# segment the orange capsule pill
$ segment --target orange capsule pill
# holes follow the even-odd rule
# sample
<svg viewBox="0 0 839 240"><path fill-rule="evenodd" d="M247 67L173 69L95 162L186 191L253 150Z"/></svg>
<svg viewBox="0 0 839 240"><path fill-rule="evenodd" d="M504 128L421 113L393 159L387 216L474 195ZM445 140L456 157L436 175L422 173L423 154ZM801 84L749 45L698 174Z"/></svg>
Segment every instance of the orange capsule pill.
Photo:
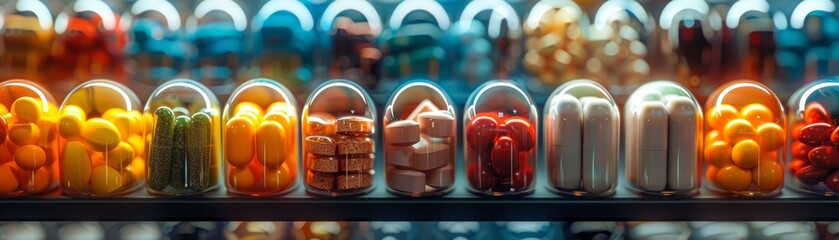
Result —
<svg viewBox="0 0 839 240"><path fill-rule="evenodd" d="M265 166L269 169L277 169L283 164L288 153L287 145L286 141L290 141L283 126L275 122L263 122L257 130L255 135L256 141L257 158L261 164Z"/></svg>
<svg viewBox="0 0 839 240"><path fill-rule="evenodd" d="M25 145L19 148L18 149L15 154L15 161L19 167L23 169L32 171L38 169L42 167L46 161L46 154L43 149L36 145L29 144L31 145Z"/></svg>
<svg viewBox="0 0 839 240"><path fill-rule="evenodd" d="M742 118L750 122L754 126L758 126L764 123L771 122L774 120L773 114L770 109L762 104L756 103L747 105L742 108L740 112Z"/></svg>
<svg viewBox="0 0 839 240"><path fill-rule="evenodd" d="M747 190L750 186L752 182L751 172L738 167L734 165L730 165L722 168L719 170L716 179L717 179L717 183L721 188L732 191L742 191Z"/></svg>
<svg viewBox="0 0 839 240"><path fill-rule="evenodd" d="M706 117L708 125L712 127L716 130L723 130L726 124L727 123L739 117L737 109L730 105L723 104L715 107L708 111L707 117Z"/></svg>
<svg viewBox="0 0 839 240"><path fill-rule="evenodd" d="M724 141L716 141L705 147L704 152L704 157L710 164L714 166L721 167L726 166L731 160L731 146Z"/></svg>
<svg viewBox="0 0 839 240"><path fill-rule="evenodd" d="M237 168L245 168L253 158L255 149L254 144L255 140L254 135L254 123L250 120L238 117L234 117L228 121L225 127L224 137L225 157L226 161Z"/></svg>
<svg viewBox="0 0 839 240"><path fill-rule="evenodd" d="M263 115L263 112L260 106L254 103L250 102L241 102L234 107L233 115L234 113L234 115L246 112L250 112L256 115Z"/></svg>
<svg viewBox="0 0 839 240"><path fill-rule="evenodd" d="M41 168L34 171L22 171L21 189L26 192L31 193L38 193L42 192L48 188L51 182L51 172L46 168Z"/></svg>
<svg viewBox="0 0 839 240"><path fill-rule="evenodd" d="M255 186L256 179L252 172L251 172L249 168L240 169L238 168L231 168L229 174L228 173L229 179L228 179L230 186L240 191L247 191L253 188L254 184Z"/></svg>
<svg viewBox="0 0 839 240"><path fill-rule="evenodd" d="M14 191L18 188L20 183L18 179L18 170L8 164L0 166L0 194L8 194Z"/></svg>
<svg viewBox="0 0 839 240"><path fill-rule="evenodd" d="M771 160L762 160L757 167L752 169L753 183L758 186L759 190L772 190L776 189L780 187L783 180L783 170L780 164L773 159Z"/></svg>
<svg viewBox="0 0 839 240"><path fill-rule="evenodd" d="M751 123L745 120L741 119L735 119L725 124L723 131L723 135L728 143L736 143L746 139L753 139L756 137L756 133Z"/></svg>
<svg viewBox="0 0 839 240"><path fill-rule="evenodd" d="M748 169L757 166L761 156L760 145L756 142L752 140L744 140L739 142L732 147L731 154L731 158L734 164L742 168Z"/></svg>
<svg viewBox="0 0 839 240"><path fill-rule="evenodd" d="M264 185L265 191L274 192L285 190L289 187L292 180L289 168L285 165L281 165L283 166L276 170L270 170L265 174L264 179Z"/></svg>
<svg viewBox="0 0 839 240"><path fill-rule="evenodd" d="M777 124L773 123L766 123L759 126L757 130L757 139L763 151L772 151L782 148L786 143L786 133L782 127Z"/></svg>

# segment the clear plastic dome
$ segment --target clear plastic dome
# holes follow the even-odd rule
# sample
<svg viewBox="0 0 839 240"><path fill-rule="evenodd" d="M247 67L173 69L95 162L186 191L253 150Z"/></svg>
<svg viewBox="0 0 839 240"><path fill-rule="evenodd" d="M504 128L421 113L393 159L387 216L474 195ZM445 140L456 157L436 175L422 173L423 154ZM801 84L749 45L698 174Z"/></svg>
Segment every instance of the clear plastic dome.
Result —
<svg viewBox="0 0 839 240"><path fill-rule="evenodd" d="M217 188L220 169L221 141L220 103L208 88L193 80L183 79L175 79L167 82L156 89L152 94L144 109L144 122L147 127L145 140L149 150L145 155L148 160L147 168L146 183L147 190L153 194L166 195L189 195L203 193Z"/></svg>
<svg viewBox="0 0 839 240"><path fill-rule="evenodd" d="M127 28L126 32L127 42L123 52L125 56L125 68L130 80L130 85L142 99L147 99L157 86L165 81L173 78L182 71L187 61L188 47L183 36L181 18L175 6L170 2L162 0L139 0L132 5L124 20L128 23L123 27Z"/></svg>
<svg viewBox="0 0 839 240"><path fill-rule="evenodd" d="M374 89L378 83L378 78L380 69L379 65L382 58L382 53L377 46L376 39L382 32L383 28L382 19L371 3L367 1L343 0L336 0L325 9L319 23L319 40L325 50L321 60L326 67L324 79L348 79L367 89Z"/></svg>
<svg viewBox="0 0 839 240"><path fill-rule="evenodd" d="M257 78L244 83L235 90L226 104L223 116L223 149L225 165L226 184L228 192L243 195L259 196L285 194L295 189L298 184L298 168L299 156L297 140L299 136L298 127L297 104L294 97L286 87L273 80L265 78Z"/></svg>
<svg viewBox="0 0 839 240"><path fill-rule="evenodd" d="M439 196L450 192L453 188L455 176L455 164L457 149L457 131L456 114L451 100L441 88L427 80L413 80L406 83L397 89L387 102L383 118L384 132L384 153L386 166L385 173L388 188L392 194L407 196Z"/></svg>
<svg viewBox="0 0 839 240"><path fill-rule="evenodd" d="M531 97L523 90L512 82L505 80L493 80L484 84L474 91L467 101L464 112L465 164L469 191L481 195L496 196L519 195L532 193L535 185L536 159L538 148L536 132L538 128L538 113Z"/></svg>
<svg viewBox="0 0 839 240"><path fill-rule="evenodd" d="M85 80L95 78L104 78L113 79L119 82L126 82L121 73L123 50L125 43L125 37L123 23L118 13L107 2L100 0L77 0L72 3L68 4L64 11L57 16L55 22L56 41L53 50L53 61L60 63L51 65L56 82L51 84L52 91L62 95Z"/></svg>
<svg viewBox="0 0 839 240"><path fill-rule="evenodd" d="M50 57L51 45L55 34L52 15L47 5L40 1L18 0L12 0L0 7L5 8L5 12L0 29L0 36L3 42L0 50L3 56L0 60L0 78L5 79L20 78L31 79L37 82L46 82L49 76L45 74L47 63Z"/></svg>
<svg viewBox="0 0 839 240"><path fill-rule="evenodd" d="M770 196L779 194L783 185L784 173L783 169L786 150L786 123L784 109L774 92L765 86L751 80L737 80L721 86L711 94L705 105L705 135L704 142L705 177L710 184L706 184L711 190L745 196Z"/></svg>
<svg viewBox="0 0 839 240"><path fill-rule="evenodd" d="M379 45L384 55L382 62L382 74L387 81L380 82L378 89L387 93L396 88L398 84L416 78L428 79L434 81L440 81L442 70L446 65L447 54L440 41L444 34L452 23L441 4L433 0L407 0L399 3L393 11L389 19L387 30L380 36Z"/></svg>
<svg viewBox="0 0 839 240"><path fill-rule="evenodd" d="M253 19L251 24L253 53L253 66L261 76L277 80L296 94L303 93L308 84L313 78L313 64L314 52L317 42L315 30L315 24L312 14L302 2L294 1L271 0L261 7Z"/></svg>
<svg viewBox="0 0 839 240"><path fill-rule="evenodd" d="M244 74L243 70L247 61L245 33L248 24L248 20L243 9L236 1L228 0L203 0L195 7L192 14L186 21L186 30L188 38L196 52L191 64L191 73L194 78L210 89L224 102L235 87L236 83L243 79Z"/></svg>
<svg viewBox="0 0 839 240"><path fill-rule="evenodd" d="M588 17L576 3L570 0L540 0L532 9L523 23L523 28L526 35L525 45L526 49L523 61L524 68L534 79L533 85L539 87L531 87L532 91L544 96L556 86L568 81L584 77L584 71L587 67L588 54L586 50L588 44L585 38L589 23Z"/></svg>
<svg viewBox="0 0 839 240"><path fill-rule="evenodd" d="M132 192L142 186L145 174L145 154L146 146L143 137L145 127L138 98L132 91L123 85L109 80L98 79L85 82L73 89L64 100L59 111L58 130L60 138L59 145L59 165L62 189L65 194L76 196L97 197L120 195Z"/></svg>
<svg viewBox="0 0 839 240"><path fill-rule="evenodd" d="M705 99L714 88L723 84L731 78L717 74L711 75L712 67L720 67L719 62L728 60L724 58L709 61L712 47L720 48L719 44L713 41L713 27L709 18L709 5L704 1L672 1L667 4L658 19L661 39L658 45L661 55L653 65L663 67L652 70L657 71L663 70L665 74L671 75L673 80L690 89L700 100Z"/></svg>
<svg viewBox="0 0 839 240"><path fill-rule="evenodd" d="M562 85L555 90L548 99L545 108L545 125L544 129L546 164L550 189L564 195L573 196L605 196L612 195L617 187L619 162L620 120L619 111L612 97L603 86L591 80L573 80Z"/></svg>
<svg viewBox="0 0 839 240"><path fill-rule="evenodd" d="M793 189L814 194L828 196L837 196L839 190L839 151L834 147L839 145L839 130L835 130L839 113L839 79L833 78L810 83L796 91L788 103L789 136L788 176L786 183Z"/></svg>
<svg viewBox="0 0 839 240"><path fill-rule="evenodd" d="M692 195L698 193L701 181L701 167L703 129L704 123L701 107L692 94L684 87L672 81L654 81L640 86L629 98L624 109L625 149L625 175L631 188L642 193L667 196L672 195Z"/></svg>
<svg viewBox="0 0 839 240"><path fill-rule="evenodd" d="M373 189L373 180L375 160L375 141L376 113L375 104L367 93L358 85L347 80L329 80L317 88L309 97L302 112L302 125L303 133L302 138L303 150L306 155L304 159L305 183L307 191L316 195L329 196L342 196L363 194Z"/></svg>
<svg viewBox="0 0 839 240"><path fill-rule="evenodd" d="M58 109L56 101L50 93L39 84L26 80L15 79L0 83L0 114L0 197L30 195L44 193L54 190L58 187L58 163L55 159L59 152L57 134Z"/></svg>

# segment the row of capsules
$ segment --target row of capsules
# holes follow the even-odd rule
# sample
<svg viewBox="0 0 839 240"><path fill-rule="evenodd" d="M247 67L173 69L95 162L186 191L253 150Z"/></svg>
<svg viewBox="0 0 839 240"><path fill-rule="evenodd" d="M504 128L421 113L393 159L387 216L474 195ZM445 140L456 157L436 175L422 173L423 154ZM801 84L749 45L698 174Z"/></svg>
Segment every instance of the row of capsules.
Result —
<svg viewBox="0 0 839 240"><path fill-rule="evenodd" d="M59 107L40 85L19 79L1 83L4 124L0 189L7 196L48 192L60 183L65 193L74 196L108 196L124 194L140 188L144 179L149 193L160 195L190 195L217 189L224 158L227 189L233 193L249 195L274 195L288 192L298 185L297 105L285 87L269 79L256 79L239 86L223 111L211 91L193 80L177 79L160 86L142 110L136 96L124 86L107 80L93 80L76 87ZM656 195L692 195L699 192L702 164L710 190L750 196L769 196L779 194L784 180L784 164L789 154L790 187L827 196L837 191L837 136L834 100L839 82L833 79L816 82L800 90L789 103L789 114L771 90L755 81L734 81L719 87L703 108L683 86L669 81L648 82L631 95L623 114L626 158L625 174L631 188L639 192ZM384 156L387 188L396 195L417 196L444 195L452 190L455 175L457 116L448 95L432 82L417 80L403 85L392 95L384 112L384 155L375 155L376 111L371 98L361 87L347 80L334 80L320 86L307 101L302 112L302 139L304 182L308 191L325 196L359 195L372 190L376 157ZM569 196L608 196L615 192L618 179L620 115L610 93L591 80L574 80L557 88L544 106L545 158L549 183L553 191ZM491 196L525 194L534 191L539 115L529 94L511 81L490 81L471 94L464 112L463 126L465 169L470 192Z"/></svg>

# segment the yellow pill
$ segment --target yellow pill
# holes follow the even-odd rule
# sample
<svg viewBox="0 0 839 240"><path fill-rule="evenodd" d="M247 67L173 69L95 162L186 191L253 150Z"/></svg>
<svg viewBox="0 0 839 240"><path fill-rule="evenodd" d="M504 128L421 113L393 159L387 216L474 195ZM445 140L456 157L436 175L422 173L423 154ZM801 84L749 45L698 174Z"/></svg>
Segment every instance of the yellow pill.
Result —
<svg viewBox="0 0 839 240"><path fill-rule="evenodd" d="M757 185L759 189L764 191L776 189L780 187L783 180L783 168L773 159L769 160L764 160L760 161L758 167L752 169L753 183Z"/></svg>
<svg viewBox="0 0 839 240"><path fill-rule="evenodd" d="M751 124L747 121L742 119L735 119L726 124L722 134L729 143L736 143L748 139L756 139L756 133Z"/></svg>
<svg viewBox="0 0 839 240"><path fill-rule="evenodd" d="M230 171L228 180L230 185L234 188L241 191L247 191L251 189L255 184L256 179L253 173L247 168L242 169L238 168L231 168Z"/></svg>
<svg viewBox="0 0 839 240"><path fill-rule="evenodd" d="M250 102L242 102L238 104L237 104L235 108L234 109L234 115L246 112L250 112L255 114L257 115L261 115L263 114L262 110L260 106L254 103Z"/></svg>
<svg viewBox="0 0 839 240"><path fill-rule="evenodd" d="M120 133L120 136L124 138L121 140L126 140L132 135L136 133L139 127L139 123L128 113L119 113L111 119L108 119L116 126Z"/></svg>
<svg viewBox="0 0 839 240"><path fill-rule="evenodd" d="M286 132L283 126L275 122L263 122L258 129L255 136L256 138L256 143L257 157L261 164L270 169L277 169L283 164L288 153L286 148L288 139L287 138Z"/></svg>
<svg viewBox="0 0 839 240"><path fill-rule="evenodd" d="M66 139L78 139L81 135L82 130L84 126L85 119L82 118L77 115L71 114L65 114L60 117L58 123L59 134Z"/></svg>
<svg viewBox="0 0 839 240"><path fill-rule="evenodd" d="M225 158L228 163L238 168L245 168L250 162L254 154L254 124L249 120L244 118L234 117L226 124L224 136Z"/></svg>
<svg viewBox="0 0 839 240"><path fill-rule="evenodd" d="M99 194L104 194L111 193L119 189L123 184L123 176L121 172L108 166L103 165L95 168L92 173L91 180L92 189L94 193Z"/></svg>
<svg viewBox="0 0 839 240"><path fill-rule="evenodd" d="M77 141L70 141L65 146L60 161L62 161L61 168L62 185L67 188L78 191L84 190L87 186L91 177L92 165L91 158L84 143Z"/></svg>
<svg viewBox="0 0 839 240"><path fill-rule="evenodd" d="M16 151L15 156L15 161L19 167L25 170L35 170L42 167L46 161L46 154L43 149L36 145L30 145L32 144L22 146Z"/></svg>
<svg viewBox="0 0 839 240"><path fill-rule="evenodd" d="M268 112L264 117L264 121L273 121L278 123L284 127L284 128L289 129L291 120L290 116L284 112Z"/></svg>
<svg viewBox="0 0 839 240"><path fill-rule="evenodd" d="M133 136L129 137L128 142L131 146L134 151L136 156L144 156L145 144L144 139L139 135L131 135Z"/></svg>
<svg viewBox="0 0 839 240"><path fill-rule="evenodd" d="M269 106L267 111L265 112L267 113L274 112L278 112L287 113L291 112L291 108L289 104L286 102L274 102Z"/></svg>
<svg viewBox="0 0 839 240"><path fill-rule="evenodd" d="M741 117L746 120L750 122L754 126L758 126L764 123L771 122L774 120L773 115L770 109L763 105L758 103L754 103L746 106L741 109Z"/></svg>
<svg viewBox="0 0 839 240"><path fill-rule="evenodd" d="M134 183L134 175L132 172L131 166L127 166L122 172L122 185L125 186L129 186Z"/></svg>
<svg viewBox="0 0 839 240"><path fill-rule="evenodd" d="M41 101L35 99L31 97L21 97L14 101L11 107L12 114L18 119L24 122L30 122L34 123L41 119L42 112Z"/></svg>
<svg viewBox="0 0 839 240"><path fill-rule="evenodd" d="M34 171L23 171L21 185L22 190L29 193L39 193L44 191L51 183L51 175L50 171L46 168L41 168Z"/></svg>
<svg viewBox="0 0 839 240"><path fill-rule="evenodd" d="M61 115L75 115L79 117L84 120L86 120L87 116L86 111L83 109L75 105L68 105L64 107L63 107L61 111Z"/></svg>
<svg viewBox="0 0 839 240"><path fill-rule="evenodd" d="M10 141L17 145L36 144L41 136L40 130L36 124L32 123L15 123L10 127L8 136Z"/></svg>
<svg viewBox="0 0 839 240"><path fill-rule="evenodd" d="M261 115L258 115L252 112L246 111L245 112L241 112L235 115L234 117L244 118L249 120L250 121L255 125L260 123L262 120L262 119Z"/></svg>
<svg viewBox="0 0 839 240"><path fill-rule="evenodd" d="M730 121L739 117L739 113L733 106L724 104L716 107L710 110L707 115L707 121L710 126L717 130L723 130L726 124Z"/></svg>
<svg viewBox="0 0 839 240"><path fill-rule="evenodd" d="M722 168L718 171L716 179L719 186L725 190L736 191L743 191L748 189L751 185L752 181L751 172L740 168L734 165L730 165Z"/></svg>
<svg viewBox="0 0 839 240"><path fill-rule="evenodd" d="M107 156L105 160L108 166L117 169L121 169L126 167L130 165L135 156L135 152L130 144L126 142L120 142L117 147L107 153Z"/></svg>
<svg viewBox="0 0 839 240"><path fill-rule="evenodd" d="M716 141L705 147L704 152L704 157L710 164L719 167L727 166L730 161L731 155L731 147L726 142L722 141Z"/></svg>
<svg viewBox="0 0 839 240"><path fill-rule="evenodd" d="M779 149L787 143L785 141L786 133L782 127L777 124L773 123L766 123L759 126L757 130L757 139L764 152L765 151L773 151Z"/></svg>
<svg viewBox="0 0 839 240"><path fill-rule="evenodd" d="M286 164L279 168L280 169L267 171L266 175L264 177L264 187L266 191L273 192L281 191L287 189L291 184L292 178L289 170Z"/></svg>
<svg viewBox="0 0 839 240"><path fill-rule="evenodd" d="M119 108L112 108L105 111L105 112L101 114L101 118L108 119L106 120L111 120L113 119L120 114L127 112L123 109Z"/></svg>
<svg viewBox="0 0 839 240"><path fill-rule="evenodd" d="M136 180L143 179L145 176L145 162L143 158L141 157L135 157L130 166L131 168L129 171L134 175L134 179L138 179Z"/></svg>
<svg viewBox="0 0 839 240"><path fill-rule="evenodd" d="M20 183L17 176L18 170L9 165L2 165L0 168L0 194L8 194L14 191L19 187Z"/></svg>
<svg viewBox="0 0 839 240"><path fill-rule="evenodd" d="M102 152L109 151L117 147L120 142L121 138L120 134L117 128L113 123L101 118L93 118L86 122L82 132L82 137L88 145L92 147L94 150Z"/></svg>
<svg viewBox="0 0 839 240"><path fill-rule="evenodd" d="M8 109L5 105L1 104L0 105L0 116L4 116L9 113Z"/></svg>
<svg viewBox="0 0 839 240"><path fill-rule="evenodd" d="M739 167L749 169L755 167L758 163L760 159L761 154L760 149L760 145L756 142L752 140L743 140L734 145L731 151L731 157L733 162Z"/></svg>
<svg viewBox="0 0 839 240"><path fill-rule="evenodd" d="M103 113L110 109L114 109L115 108L119 109L125 106L125 102L120 99L124 99L125 93L121 91L113 89L107 88L90 88L91 94L90 100L96 112Z"/></svg>
<svg viewBox="0 0 839 240"><path fill-rule="evenodd" d="M704 139L704 143L706 144L710 144L720 140L724 140L721 135L719 131L715 130L712 130L706 134Z"/></svg>
<svg viewBox="0 0 839 240"><path fill-rule="evenodd" d="M35 124L38 126L40 131L40 135L38 141L38 145L42 147L51 147L51 145L54 141L56 137L56 123L54 119L51 119L44 117Z"/></svg>
<svg viewBox="0 0 839 240"><path fill-rule="evenodd" d="M137 123L137 127L133 130L136 131L132 134L143 134L144 126L143 122L143 118L142 114L138 111L131 111L127 114L134 119L134 122Z"/></svg>

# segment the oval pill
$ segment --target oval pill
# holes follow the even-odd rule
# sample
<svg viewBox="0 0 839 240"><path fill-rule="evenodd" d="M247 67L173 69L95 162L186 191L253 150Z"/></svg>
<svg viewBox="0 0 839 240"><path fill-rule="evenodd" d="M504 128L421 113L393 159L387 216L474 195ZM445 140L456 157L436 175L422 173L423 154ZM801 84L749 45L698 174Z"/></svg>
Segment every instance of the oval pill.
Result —
<svg viewBox="0 0 839 240"><path fill-rule="evenodd" d="M15 123L10 127L9 132L9 140L13 142L14 144L19 145L33 144L37 143L41 135L40 130L36 124L32 123Z"/></svg>
<svg viewBox="0 0 839 240"><path fill-rule="evenodd" d="M19 147L15 154L15 161L19 167L25 170L30 170L30 171L38 169L42 167L46 161L46 154L43 149L36 145L29 144Z"/></svg>
<svg viewBox="0 0 839 240"><path fill-rule="evenodd" d="M9 165L2 165L0 168L0 194L8 194L14 191L19 187L20 183L17 177L18 170Z"/></svg>
<svg viewBox="0 0 839 240"><path fill-rule="evenodd" d="M763 151L771 151L779 149L786 144L786 133L782 127L777 124L773 123L767 123L760 125L757 130L757 139Z"/></svg>
<svg viewBox="0 0 839 240"><path fill-rule="evenodd" d="M737 109L730 105L722 104L708 111L707 118L708 125L712 127L717 130L723 130L726 124L731 121L739 117L739 113L738 113Z"/></svg>
<svg viewBox="0 0 839 240"><path fill-rule="evenodd" d="M817 102L810 102L805 108L804 113L804 117L805 123L809 124L816 123L831 123L831 116L829 112L823 105Z"/></svg>
<svg viewBox="0 0 839 240"><path fill-rule="evenodd" d="M242 118L235 117L226 124L224 136L225 140L225 158L228 163L238 168L245 168L250 162L254 154L254 126L252 121Z"/></svg>
<svg viewBox="0 0 839 240"><path fill-rule="evenodd" d="M744 140L739 142L732 147L731 153L731 157L734 163L738 166L742 168L751 168L757 166L760 159L760 145L756 142L752 140Z"/></svg>
<svg viewBox="0 0 839 240"><path fill-rule="evenodd" d="M741 109L741 114L742 118L750 122L754 126L758 126L764 123L771 122L774 120L772 111L762 104L757 103L753 103L746 106Z"/></svg>
<svg viewBox="0 0 839 240"><path fill-rule="evenodd" d="M756 137L756 133L751 123L745 120L741 119L735 119L725 124L723 131L723 135L729 143L736 143L746 139L753 139Z"/></svg>
<svg viewBox="0 0 839 240"><path fill-rule="evenodd" d="M781 165L777 163L774 159L770 160L764 160L760 161L758 167L752 169L753 183L758 186L759 190L772 190L776 189L780 187L783 180L783 171Z"/></svg>
<svg viewBox="0 0 839 240"><path fill-rule="evenodd" d="M41 119L42 111L41 102L31 97L21 97L14 101L11 107L11 112L16 118L25 122L31 122L33 123L38 121Z"/></svg>
<svg viewBox="0 0 839 240"><path fill-rule="evenodd" d="M65 145L61 160L63 161L61 171L62 185L72 190L81 191L87 187L91 176L92 166L91 159L84 143L77 141L70 141Z"/></svg>
<svg viewBox="0 0 839 240"><path fill-rule="evenodd" d="M731 160L731 146L724 141L716 141L705 147L704 152L704 157L708 162L714 166L721 167L726 166Z"/></svg>
<svg viewBox="0 0 839 240"><path fill-rule="evenodd" d="M292 180L289 169L287 165L283 165L276 170L272 170L268 171L264 177L264 187L266 191L273 192L282 191L290 187Z"/></svg>
<svg viewBox="0 0 839 240"><path fill-rule="evenodd" d="M742 191L746 190L751 186L752 180L751 172L740 168L734 165L730 165L722 168L718 171L717 178L717 182L720 187L727 190L734 191Z"/></svg>
<svg viewBox="0 0 839 240"><path fill-rule="evenodd" d="M85 124L85 126L82 131L82 137L88 145L97 151L103 152L112 150L117 147L120 142L121 138L119 131L113 123L101 118L94 118L88 120Z"/></svg>
<svg viewBox="0 0 839 240"><path fill-rule="evenodd" d="M38 193L42 192L47 189L51 182L51 171L47 168L42 168L32 171L23 171L21 185L21 189L26 192L31 193Z"/></svg>
<svg viewBox="0 0 839 240"><path fill-rule="evenodd" d="M105 165L94 168L92 173L91 180L92 189L94 193L100 194L104 194L111 193L117 190L122 186L123 180L123 176L121 172L115 169Z"/></svg>
<svg viewBox="0 0 839 240"><path fill-rule="evenodd" d="M231 168L230 171L228 180L230 185L234 188L241 191L247 191L251 189L254 185L256 180L254 174L247 168L242 169L238 168Z"/></svg>
<svg viewBox="0 0 839 240"><path fill-rule="evenodd" d="M106 163L109 166L116 169L121 169L126 167L130 165L135 156L135 153L132 146L126 142L120 142L117 147L107 153Z"/></svg>
<svg viewBox="0 0 839 240"><path fill-rule="evenodd" d="M286 141L290 141L283 126L275 122L263 122L257 130L256 135L256 145L257 157L261 164L270 169L278 169L283 164L290 149L286 149L287 146Z"/></svg>

